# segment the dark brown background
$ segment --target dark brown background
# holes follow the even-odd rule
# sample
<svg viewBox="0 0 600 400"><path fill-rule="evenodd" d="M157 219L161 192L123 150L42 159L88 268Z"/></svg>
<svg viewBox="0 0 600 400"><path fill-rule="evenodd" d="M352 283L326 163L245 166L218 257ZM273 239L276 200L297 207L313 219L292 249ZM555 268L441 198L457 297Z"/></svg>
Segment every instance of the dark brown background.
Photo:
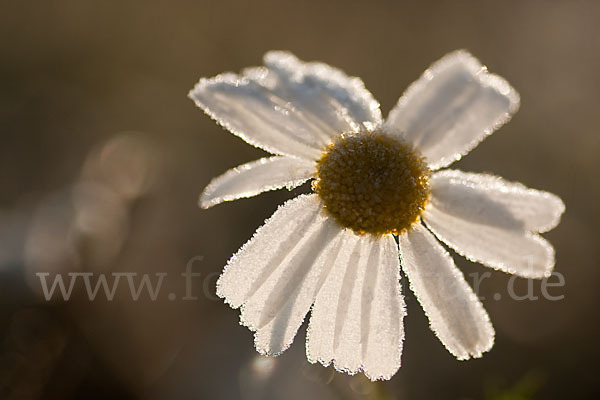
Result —
<svg viewBox="0 0 600 400"><path fill-rule="evenodd" d="M526 399L594 398L598 393L598 310L600 195L599 175L600 3L596 1L313 1L62 1L0 1L0 394L1 398L286 399ZM238 313L214 298L214 279L228 258L290 193L284 190L202 211L196 205L199 193L212 176L264 154L222 130L187 99L187 92L200 77L259 64L268 49L289 49L303 59L325 61L363 79L387 114L402 92L432 62L457 47L469 49L493 71L507 78L521 94L522 107L514 119L457 164L460 169L490 172L559 194L568 206L561 225L546 236L557 247L557 271L565 275L566 287L552 290L564 300L517 301L506 295L510 276L497 271L479 287L497 332L496 345L483 359L459 363L438 343L414 297L407 292L406 338L402 369L390 382L372 385L305 362L304 327L290 350L273 362L255 357L250 331L238 325ZM113 301L87 299L80 285L69 302L43 301L35 272L169 272L158 301L132 300L128 290L119 290ZM194 267L203 276L194 280L195 301L184 301L181 273L194 256L204 257ZM461 258L457 264L468 274L486 270ZM518 280L515 291L525 293L528 281ZM177 293L177 299L169 302L168 292ZM539 296L540 281L531 284Z"/></svg>

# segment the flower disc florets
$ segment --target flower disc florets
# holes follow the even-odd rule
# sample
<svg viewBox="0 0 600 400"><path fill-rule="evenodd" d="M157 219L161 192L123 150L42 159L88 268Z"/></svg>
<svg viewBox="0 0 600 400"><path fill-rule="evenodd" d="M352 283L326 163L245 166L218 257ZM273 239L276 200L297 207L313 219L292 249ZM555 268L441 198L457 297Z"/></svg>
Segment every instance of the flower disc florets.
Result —
<svg viewBox="0 0 600 400"><path fill-rule="evenodd" d="M390 233L397 234L406 230L413 224L419 220L430 193L429 183L430 171L424 159L409 146L400 140L376 131L355 133L343 135L334 143L330 145L318 163L317 178L313 183L313 190L323 199L325 208L341 225L361 234L368 233L378 235Z"/></svg>

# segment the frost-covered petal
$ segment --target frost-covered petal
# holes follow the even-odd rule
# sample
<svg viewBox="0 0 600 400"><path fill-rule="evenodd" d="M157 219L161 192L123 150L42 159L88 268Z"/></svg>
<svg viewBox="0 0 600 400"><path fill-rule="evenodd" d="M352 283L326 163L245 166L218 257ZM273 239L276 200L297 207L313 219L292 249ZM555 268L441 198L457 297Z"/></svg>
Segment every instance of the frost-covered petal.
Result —
<svg viewBox="0 0 600 400"><path fill-rule="evenodd" d="M502 208L489 199L484 198L465 200L464 207L457 203L440 201L432 191L431 201L427 205L423 215L423 219L430 230L441 240L461 255L490 267L528 278L542 278L550 273L555 263L555 255L553 247L544 239L538 235L525 230L523 222L516 219L507 208ZM472 209L464 208L470 204ZM488 212L479 212L483 208Z"/></svg>
<svg viewBox="0 0 600 400"><path fill-rule="evenodd" d="M489 73L481 63L466 51L460 50L447 55L427 69L423 75L407 89L395 107L390 113L385 125L390 132L400 135L419 150L427 159L432 169L437 169L448 165L457 160L474 148L484 138L509 120L519 107L519 95L503 78Z"/></svg>
<svg viewBox="0 0 600 400"><path fill-rule="evenodd" d="M276 355L288 348L315 299L318 290L325 280L341 246L342 230L334 220L325 217L318 219L310 226L303 239L298 241L272 273L252 296L242 306L241 322L255 331L255 344L258 351L263 354Z"/></svg>
<svg viewBox="0 0 600 400"><path fill-rule="evenodd" d="M339 255L327 279L318 294L312 309L307 336L307 356L310 362L318 361L325 365L329 365L333 360L337 369L342 369L351 373L356 373L361 366L360 353L360 313L354 313L360 304L359 295L368 258L368 249L365 237L357 235L346 229L344 242ZM350 312L351 301L353 306Z"/></svg>
<svg viewBox="0 0 600 400"><path fill-rule="evenodd" d="M315 127L330 131L330 136L335 137L343 132L365 128L371 129L383 122L379 104L365 86L361 79L357 77L349 77L341 70L319 62L312 62L304 63L289 52L277 51L271 51L265 55L264 60L265 66L277 74L281 81L286 83L283 87L289 97L293 98L297 107Z"/></svg>
<svg viewBox="0 0 600 400"><path fill-rule="evenodd" d="M379 106L358 78L350 78L340 71L323 64L302 62L290 53L280 52L270 52L265 55L265 67L249 68L240 75L230 73L222 74L210 79L202 79L192 90L189 95L206 113L229 130L249 143L275 154L295 156L313 160L319 159L326 145L332 142L332 138L344 132L377 125L382 121Z"/></svg>
<svg viewBox="0 0 600 400"><path fill-rule="evenodd" d="M403 319L406 314L400 283L400 264L397 245L392 235L387 235L377 242L380 252L378 265L370 265L367 274L363 291L363 319L362 324L364 373L371 379L390 379L397 371L400 366L403 341L404 337Z"/></svg>
<svg viewBox="0 0 600 400"><path fill-rule="evenodd" d="M555 227L559 222L565 207L560 198L548 192L530 189L519 183L510 182L499 177L487 174L469 173L456 170L446 170L435 173L431 178L432 202L438 209L450 214L461 217L481 225L490 225L512 229L523 229L534 232L545 232Z"/></svg>
<svg viewBox="0 0 600 400"><path fill-rule="evenodd" d="M266 191L287 187L291 189L303 183L314 175L317 167L313 161L291 157L281 156L274 157L264 158L238 166L213 179L204 190L200 198L200 204L202 208L208 208L225 201L229 201L241 198L251 197Z"/></svg>
<svg viewBox="0 0 600 400"><path fill-rule="evenodd" d="M320 362L325 365L333 363L337 369L353 374L362 369L370 379L389 379L399 368L404 334L402 322L405 314L404 303L400 292L399 275L399 263L396 243L392 236L388 235L381 238L373 238L369 236L358 236L346 230L346 238L333 268L329 276L317 296L311 316L307 340L307 356L311 362Z"/></svg>
<svg viewBox="0 0 600 400"><path fill-rule="evenodd" d="M419 224L406 233L399 236L399 244L402 267L410 282L411 287L429 319L431 328L451 354L462 360L472 357L479 357L493 346L494 332L487 313L477 296L465 280L463 274L455 265L451 257L427 229Z"/></svg>
<svg viewBox="0 0 600 400"><path fill-rule="evenodd" d="M302 239L312 225L317 221L322 210L322 206L316 195L303 195L286 202L257 230L252 238L230 259L217 283L217 295L224 298L227 303L233 308L238 308L262 285L273 272L291 249Z"/></svg>

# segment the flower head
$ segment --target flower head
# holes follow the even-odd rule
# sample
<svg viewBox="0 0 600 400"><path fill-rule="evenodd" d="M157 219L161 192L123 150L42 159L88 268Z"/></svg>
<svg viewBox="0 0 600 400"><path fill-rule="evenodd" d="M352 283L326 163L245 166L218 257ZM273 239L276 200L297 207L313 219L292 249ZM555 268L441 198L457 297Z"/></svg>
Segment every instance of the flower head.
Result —
<svg viewBox="0 0 600 400"><path fill-rule="evenodd" d="M288 52L269 52L264 56L265 67L249 68L240 75L229 73L201 80L189 94L199 107L232 133L275 155L240 166L214 179L204 191L199 202L203 208L274 189L295 187L312 178L313 194L300 196L283 204L229 261L218 282L217 293L234 308L241 307L241 322L255 332L255 347L263 354L276 355L288 348L307 313L311 313L306 345L308 359L352 374L362 370L370 379L388 379L399 369L404 335L403 319L406 314L400 283L401 268L428 317L432 329L447 349L459 359L479 357L493 346L494 331L485 309L440 241L470 259L499 270L531 278L547 277L554 265L554 249L539 233L556 227L565 206L555 195L489 175L450 170L439 171L472 150L480 141L510 119L519 106L519 94L503 79L490 73L467 52L459 50L440 59L411 85L384 122L378 104L359 78L347 77L343 72L321 63L304 63Z"/></svg>
<svg viewBox="0 0 600 400"><path fill-rule="evenodd" d="M380 132L360 132L343 135L330 145L324 155L317 163L317 177L313 184L313 189L323 200L325 210L337 220L342 226L347 227L360 234L368 233L378 235L389 233L397 234L406 230L418 221L430 194L429 179L430 171L424 159L399 139Z"/></svg>

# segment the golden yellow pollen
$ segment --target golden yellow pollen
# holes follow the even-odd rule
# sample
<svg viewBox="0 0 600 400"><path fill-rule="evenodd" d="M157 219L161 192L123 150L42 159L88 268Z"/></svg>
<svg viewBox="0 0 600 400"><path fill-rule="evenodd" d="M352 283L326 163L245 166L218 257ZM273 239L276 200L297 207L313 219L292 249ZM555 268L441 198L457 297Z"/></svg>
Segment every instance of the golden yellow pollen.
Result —
<svg viewBox="0 0 600 400"><path fill-rule="evenodd" d="M430 172L423 158L402 141L380 132L362 132L343 136L329 146L317 164L317 178L313 183L313 190L323 199L325 208L341 225L361 234L368 233L378 235L390 233L397 234L406 230L420 218L430 193L429 182Z"/></svg>

